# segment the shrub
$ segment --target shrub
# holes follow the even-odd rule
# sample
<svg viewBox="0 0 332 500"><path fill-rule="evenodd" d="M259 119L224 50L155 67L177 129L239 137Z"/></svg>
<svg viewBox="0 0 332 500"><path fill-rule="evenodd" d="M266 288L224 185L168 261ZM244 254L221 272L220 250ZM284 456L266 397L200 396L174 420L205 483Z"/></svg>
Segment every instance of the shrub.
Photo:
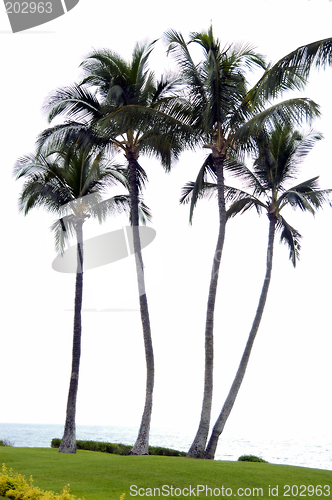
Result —
<svg viewBox="0 0 332 500"><path fill-rule="evenodd" d="M149 446L149 454L151 455L170 456L185 456L188 454L185 452L183 452L172 449L161 447L155 447Z"/></svg>
<svg viewBox="0 0 332 500"><path fill-rule="evenodd" d="M88 441L76 440L77 449L104 452L113 454L124 455L129 455L132 446L128 445L113 443L104 442Z"/></svg>
<svg viewBox="0 0 332 500"><path fill-rule="evenodd" d="M12 444L9 440L5 439L4 440L0 440L0 446L13 446L13 442Z"/></svg>
<svg viewBox="0 0 332 500"><path fill-rule="evenodd" d="M261 462L268 463L268 462L259 457L252 455L243 455L238 458L238 461L242 461L257 462Z"/></svg>
<svg viewBox="0 0 332 500"><path fill-rule="evenodd" d="M113 454L124 455L129 455L132 448L132 445L126 445L119 443L114 443L91 441L77 440L76 443L77 449L104 452ZM172 456L186 456L186 453L171 449L167 448L159 447L154 447L150 446L149 449L149 455ZM53 438L51 444L51 448L59 448L62 439L57 438Z"/></svg>
<svg viewBox="0 0 332 500"><path fill-rule="evenodd" d="M61 441L61 439L59 438L53 438L51 442L51 447L54 448L59 448Z"/></svg>
<svg viewBox="0 0 332 500"><path fill-rule="evenodd" d="M12 468L8 471L4 463L2 466L2 471L0 474L0 496L14 500L20 500L24 499L35 500L74 500L77 498L70 494L69 486L65 486L60 494L57 494L52 491L44 491L33 485L32 476L28 483L23 475L17 473L13 473Z"/></svg>

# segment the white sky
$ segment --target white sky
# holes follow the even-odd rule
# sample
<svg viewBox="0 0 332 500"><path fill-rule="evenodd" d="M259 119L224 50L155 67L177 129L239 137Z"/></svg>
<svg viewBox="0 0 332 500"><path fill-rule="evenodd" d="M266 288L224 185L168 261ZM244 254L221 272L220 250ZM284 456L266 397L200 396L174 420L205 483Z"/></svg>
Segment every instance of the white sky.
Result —
<svg viewBox="0 0 332 500"><path fill-rule="evenodd" d="M170 28L180 30L183 34L208 28L212 19L215 35L225 42L250 41L271 60L276 60L300 45L331 36L332 3L327 0L250 0L212 0L203 8L195 8L191 2L170 1L165 4L144 0L123 6L107 0L80 0L79 4L65 16L27 32L11 34L4 7L0 12L1 81L1 155L4 204L2 256L1 400L0 421L23 423L64 423L71 359L74 289L74 276L54 272L51 267L55 254L52 235L48 229L53 217L37 210L26 217L18 213L17 205L20 183L12 180L12 167L18 157L33 151L36 136L47 124L41 108L46 95L59 86L69 85L80 78L79 64L93 48L109 48L129 59L136 41L153 40ZM332 240L330 231L331 209L327 208L315 217L291 211L283 215L303 234L301 259L295 271L288 259L288 250L277 242L271 287L264 315L244 382L224 433L248 436L259 433L303 436L324 432L329 435L332 418L331 391L331 263ZM203 202L197 209L192 228L188 224L188 207L177 206L181 187L195 178L205 153L183 154L172 174L166 175L157 161L139 159L150 177L144 198L152 210L156 239L143 253L155 356L156 376L152 426L191 429L194 436L200 416L203 381L205 312L210 273L217 232L216 201ZM77 424L139 425L144 401L145 364L139 312L83 313L83 340L77 414ZM228 223L217 301L215 327L215 386L212 424L218 415L233 378L251 326L264 276L268 221L252 212ZM84 279L84 308L138 309L137 289L133 257L86 273ZM320 103L323 116L315 125L326 137L314 149L303 165L301 180L320 174L322 188L332 187L330 144L332 140L331 67L312 75L305 94ZM87 238L128 224L125 218L110 219L103 227L88 220L84 231ZM152 60L160 72L169 65L161 42Z"/></svg>

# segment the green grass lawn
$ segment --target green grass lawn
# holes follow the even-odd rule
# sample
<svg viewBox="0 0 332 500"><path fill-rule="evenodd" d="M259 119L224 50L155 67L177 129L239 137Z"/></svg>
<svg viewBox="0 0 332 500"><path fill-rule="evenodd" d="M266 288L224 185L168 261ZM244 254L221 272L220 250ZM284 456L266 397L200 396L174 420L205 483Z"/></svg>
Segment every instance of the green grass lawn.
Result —
<svg viewBox="0 0 332 500"><path fill-rule="evenodd" d="M23 474L28 480L31 474L35 485L44 490L52 490L59 493L65 485L70 484L71 493L79 498L90 500L119 500L121 494L125 492L125 500L151 497L156 498L231 498L235 497L272 499L273 498L295 498L332 499L332 471L263 463L197 460L180 457L146 456L122 456L90 451L78 450L76 455L60 454L57 449L36 448L0 447L0 464L5 463L8 469L12 468L16 472Z"/></svg>

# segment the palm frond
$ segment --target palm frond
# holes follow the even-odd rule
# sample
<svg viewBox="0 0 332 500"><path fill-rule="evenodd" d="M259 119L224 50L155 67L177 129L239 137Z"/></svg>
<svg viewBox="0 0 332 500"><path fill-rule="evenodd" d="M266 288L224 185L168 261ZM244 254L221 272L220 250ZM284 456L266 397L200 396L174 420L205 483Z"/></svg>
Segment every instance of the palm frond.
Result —
<svg viewBox="0 0 332 500"><path fill-rule="evenodd" d="M181 193L180 203L190 203L190 209L189 220L191 225L192 223L193 213L197 203L198 199L204 197L210 189L214 189L212 184L207 183L207 178L209 174L212 178L212 179L216 180L216 173L215 166L212 154L208 155L201 168L198 174L195 182L190 182L185 185L182 189L182 195Z"/></svg>
<svg viewBox="0 0 332 500"><path fill-rule="evenodd" d="M174 30L170 30L166 32L165 31L164 36L168 45L167 54L172 54L181 69L181 74L183 77L183 82L188 83L195 88L203 90L203 94L204 92L203 88L202 75L200 70L200 66L195 64L188 48L188 45L184 39L183 35L181 33Z"/></svg>
<svg viewBox="0 0 332 500"><path fill-rule="evenodd" d="M139 197L139 206L138 204L139 212L139 220L141 224L146 225L146 224L151 222L152 220L152 214L150 209L143 201L141 197Z"/></svg>
<svg viewBox="0 0 332 500"><path fill-rule="evenodd" d="M130 213L130 200L129 195L117 195L110 198L101 201L95 204L89 208L89 212L92 216L97 218L100 223L104 222L106 218L110 215L114 216L123 213Z"/></svg>
<svg viewBox="0 0 332 500"><path fill-rule="evenodd" d="M262 77L258 81L248 92L244 99L243 104L251 110L257 110L262 106L262 102L268 102L272 99L280 98L285 92L303 90L307 82L305 78L296 72L293 67L286 66L279 72L275 66L269 66Z"/></svg>
<svg viewBox="0 0 332 500"><path fill-rule="evenodd" d="M131 64L132 73L134 78L135 85L142 89L144 88L154 90L154 74L149 71L148 66L148 62L150 55L154 48L157 41L157 39L149 43L136 43L133 53ZM147 99L149 94L146 94Z"/></svg>
<svg viewBox="0 0 332 500"><path fill-rule="evenodd" d="M229 172L233 176L240 179L243 183L246 189L251 189L254 196L260 195L264 194L265 190L258 177L248 168L244 162L240 161L238 157L230 155L224 160L224 167L225 171Z"/></svg>
<svg viewBox="0 0 332 500"><path fill-rule="evenodd" d="M139 223L143 225L147 225L146 224L151 222L152 220L152 213L150 209L144 202L142 196L138 196L138 209ZM129 217L129 221L132 226L132 219L131 215L132 213L130 210ZM130 204L130 198L128 195L128 200Z"/></svg>
<svg viewBox="0 0 332 500"><path fill-rule="evenodd" d="M56 178L51 176L36 176L35 178L31 178L24 183L19 199L19 210L25 214L26 216L32 208L45 208L52 213L58 213L59 207L70 202L74 198L69 188L58 182Z"/></svg>
<svg viewBox="0 0 332 500"><path fill-rule="evenodd" d="M59 89L54 94L49 96L43 107L48 114L49 123L56 117L61 115L65 115L75 120L77 118L84 120L94 120L101 116L100 104L96 96L87 89L81 86L74 85Z"/></svg>
<svg viewBox="0 0 332 500"><path fill-rule="evenodd" d="M231 206L226 210L226 214L227 220L237 215L238 214L242 214L251 208L255 207L258 214L260 215L262 211L262 208L267 209L266 205L257 198L247 193L237 189L235 190L233 188L226 197L232 200Z"/></svg>
<svg viewBox="0 0 332 500"><path fill-rule="evenodd" d="M270 66L254 87L251 90L246 98L247 102L254 102L262 98L265 100L274 99L281 96L285 91L294 90L302 90L305 86L310 72L312 68L324 67L332 64L332 38L328 38L305 45L299 47L282 58L276 63Z"/></svg>
<svg viewBox="0 0 332 500"><path fill-rule="evenodd" d="M273 73L280 74L286 68L291 68L306 79L313 67L317 68L332 64L332 37L320 40L299 47L282 58L273 67Z"/></svg>
<svg viewBox="0 0 332 500"><path fill-rule="evenodd" d="M184 185L181 190L180 204L187 204L192 202L193 196L197 196L197 200L205 198L210 199L213 195L217 195L217 184L210 182L203 182L201 186L201 190L196 195L195 191L196 183L192 181L190 181Z"/></svg>
<svg viewBox="0 0 332 500"><path fill-rule="evenodd" d="M107 49L94 50L80 65L84 72L85 76L79 86L96 87L99 95L100 95L102 100L108 99L110 90L112 87L117 86L121 89L128 78L130 74L130 66L121 56L114 52Z"/></svg>
<svg viewBox="0 0 332 500"><path fill-rule="evenodd" d="M294 167L302 162L313 148L317 142L323 138L323 134L312 130L308 133L303 135L298 133L299 132L294 132L294 151L291 156L293 157L291 161L293 170Z"/></svg>
<svg viewBox="0 0 332 500"><path fill-rule="evenodd" d="M54 221L50 228L51 232L53 232L55 249L57 254L63 255L66 245L68 246L70 240L76 237L75 219L72 215L68 215Z"/></svg>
<svg viewBox="0 0 332 500"><path fill-rule="evenodd" d="M323 190L318 189L318 176L303 182L285 191L280 197L278 201L281 208L288 203L294 208L299 208L303 211L309 211L314 215L316 210L323 207L324 203L329 203L332 190L331 189Z"/></svg>
<svg viewBox="0 0 332 500"><path fill-rule="evenodd" d="M135 161L135 164L136 180L138 191L140 192L144 189L148 180L148 177L145 171L141 166L137 160L133 160ZM127 168L126 170L125 168L125 173L127 185L128 186L130 185L129 174L129 168Z"/></svg>
<svg viewBox="0 0 332 500"><path fill-rule="evenodd" d="M88 192L96 191L101 193L110 187L117 185L122 185L127 189L129 188L126 176L126 169L122 166L105 157L104 150L97 155L97 156L87 159L86 166L87 164L87 171L84 176L84 180L81 191L83 196Z"/></svg>
<svg viewBox="0 0 332 500"><path fill-rule="evenodd" d="M179 75L175 74L167 73L169 74L161 75L160 79L154 85L153 93L151 101L151 107L160 107L166 100L171 99L178 98L180 94L182 86L181 85L181 81Z"/></svg>
<svg viewBox="0 0 332 500"><path fill-rule="evenodd" d="M188 48L188 44L186 43L182 34L174 30L169 30L164 34L168 47L167 54L172 54L179 68L179 77L183 84L186 91L187 99L191 103L193 111L193 122L198 126L202 127L202 115L207 108L208 104L208 96L206 92L205 81L205 75L203 67L201 63L196 64L193 59Z"/></svg>
<svg viewBox="0 0 332 500"><path fill-rule="evenodd" d="M13 174L16 179L32 177L40 173L46 174L46 173L51 171L52 169L48 161L46 156L42 155L36 156L31 154L20 157L16 162L13 168Z"/></svg>
<svg viewBox="0 0 332 500"><path fill-rule="evenodd" d="M67 148L72 147L87 149L97 151L101 149L112 151L115 147L114 143L107 137L101 134L101 131L95 127L79 122L71 121L51 127L50 127L41 132L37 138L36 144L37 152L46 156L50 155L52 151L56 152L62 150L65 143Z"/></svg>
<svg viewBox="0 0 332 500"><path fill-rule="evenodd" d="M303 121L311 123L313 119L320 116L319 106L313 101L307 98L294 98L278 103L259 113L235 130L229 141L233 143L237 143L240 147L250 150L255 149L255 144L254 139L258 137L263 130L271 131L277 128L282 129L285 125L292 128L296 125L301 124Z"/></svg>
<svg viewBox="0 0 332 500"><path fill-rule="evenodd" d="M289 259L291 260L294 267L296 266L296 262L299 258L300 250L301 248L300 241L302 237L300 233L297 230L287 223L285 219L281 216L279 216L278 222L276 227L281 233L280 241L286 245L289 249Z"/></svg>

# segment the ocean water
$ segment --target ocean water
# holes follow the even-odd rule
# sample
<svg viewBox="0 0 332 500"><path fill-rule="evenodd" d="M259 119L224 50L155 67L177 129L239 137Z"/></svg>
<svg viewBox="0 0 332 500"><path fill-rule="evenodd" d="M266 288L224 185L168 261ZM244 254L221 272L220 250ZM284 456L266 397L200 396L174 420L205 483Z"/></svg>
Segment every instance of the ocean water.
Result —
<svg viewBox="0 0 332 500"><path fill-rule="evenodd" d="M236 461L241 455L248 454L259 456L271 463L332 470L332 439L325 436L300 438L301 437L271 439L263 436L256 436L251 438L239 437L220 437L216 455L216 460L225 460ZM61 438L63 433L63 425L0 423L0 439L7 440L15 447L50 447L52 438ZM136 440L138 429L133 427L89 426L77 425L76 439L115 442L132 445ZM150 446L162 446L183 451L188 451L194 435L187 435L183 432L170 429L160 429L151 429L150 438ZM0 449L0 462L1 460L1 447Z"/></svg>

